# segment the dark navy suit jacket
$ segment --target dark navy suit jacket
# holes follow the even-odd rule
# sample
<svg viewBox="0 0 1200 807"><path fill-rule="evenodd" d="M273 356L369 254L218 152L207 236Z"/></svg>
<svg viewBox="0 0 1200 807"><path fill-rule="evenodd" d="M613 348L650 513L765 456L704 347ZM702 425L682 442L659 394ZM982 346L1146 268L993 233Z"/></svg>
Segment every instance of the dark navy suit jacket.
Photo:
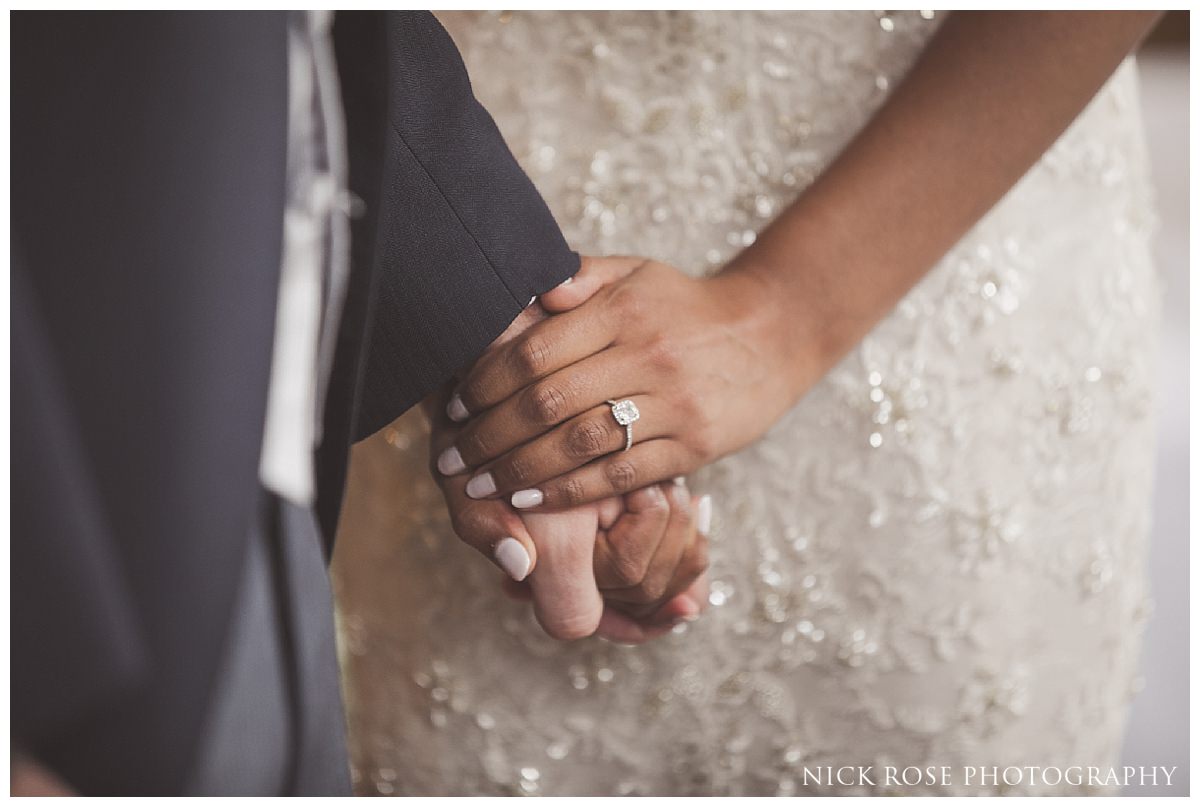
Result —
<svg viewBox="0 0 1200 807"><path fill-rule="evenodd" d="M180 790L200 732L260 492L257 478L274 324L285 190L287 76L285 16L278 13L13 13L11 30L12 435L12 738L85 792L168 793ZM424 12L338 13L334 31L348 127L352 190L367 203L354 225L351 277L327 399L323 442L318 452L318 509L328 541L337 523L349 444L381 428L472 360L511 322L531 297L561 282L579 267L550 214L474 96L458 53L436 20Z"/></svg>

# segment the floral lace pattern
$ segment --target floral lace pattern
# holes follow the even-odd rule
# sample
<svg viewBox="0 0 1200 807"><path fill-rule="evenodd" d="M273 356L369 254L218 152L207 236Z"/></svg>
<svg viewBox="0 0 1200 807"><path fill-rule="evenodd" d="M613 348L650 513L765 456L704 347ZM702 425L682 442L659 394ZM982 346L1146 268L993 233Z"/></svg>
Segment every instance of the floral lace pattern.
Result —
<svg viewBox="0 0 1200 807"><path fill-rule="evenodd" d="M1060 141L878 327L759 442L697 473L688 484L715 497L711 607L703 619L658 642L632 649L593 639L564 645L542 636L526 606L501 595L496 570L454 539L437 490L427 478L424 430L419 415L409 415L357 450L336 567L356 786L364 794L753 794L889 792L1087 792L1086 785L904 787L816 784L804 774L827 766L1112 765L1117 759L1148 603L1144 573L1152 463L1151 397L1160 290L1149 255L1150 206L1133 62L1124 65ZM714 272L813 180L901 79L941 20L931 12L506 12L442 15L465 57L477 90L577 250L649 255L697 273Z"/></svg>

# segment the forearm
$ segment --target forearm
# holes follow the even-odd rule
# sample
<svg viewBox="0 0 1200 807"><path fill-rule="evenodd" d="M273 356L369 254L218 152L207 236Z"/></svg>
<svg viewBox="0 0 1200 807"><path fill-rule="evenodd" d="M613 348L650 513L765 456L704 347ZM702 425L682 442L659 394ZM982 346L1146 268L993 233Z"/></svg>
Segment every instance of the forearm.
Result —
<svg viewBox="0 0 1200 807"><path fill-rule="evenodd" d="M1158 17L1154 12L963 12L953 14L931 41L905 81L825 174L729 266L728 276L758 280L775 311L781 350L794 357L797 397L866 334L943 255L1003 196L1067 127Z"/></svg>

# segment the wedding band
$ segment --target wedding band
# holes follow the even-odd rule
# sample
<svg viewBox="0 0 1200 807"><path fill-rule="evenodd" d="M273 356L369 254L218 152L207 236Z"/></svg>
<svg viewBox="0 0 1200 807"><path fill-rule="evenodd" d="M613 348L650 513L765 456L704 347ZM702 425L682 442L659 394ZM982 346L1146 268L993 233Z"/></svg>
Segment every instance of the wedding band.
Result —
<svg viewBox="0 0 1200 807"><path fill-rule="evenodd" d="M621 401L609 400L605 401L610 405L612 414L617 423L625 429L626 437L625 451L629 450L633 443L633 435L632 424L640 418L640 412L632 400L626 399Z"/></svg>

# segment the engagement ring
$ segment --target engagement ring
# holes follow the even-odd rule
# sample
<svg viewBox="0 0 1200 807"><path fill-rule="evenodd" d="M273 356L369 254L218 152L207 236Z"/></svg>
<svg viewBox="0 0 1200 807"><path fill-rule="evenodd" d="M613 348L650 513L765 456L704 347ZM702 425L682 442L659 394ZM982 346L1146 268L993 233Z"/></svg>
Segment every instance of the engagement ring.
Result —
<svg viewBox="0 0 1200 807"><path fill-rule="evenodd" d="M632 424L640 418L640 412L632 400L627 399L620 401L608 400L613 415L618 424L624 427L626 432L626 442L624 450L628 451L631 447L633 442Z"/></svg>

